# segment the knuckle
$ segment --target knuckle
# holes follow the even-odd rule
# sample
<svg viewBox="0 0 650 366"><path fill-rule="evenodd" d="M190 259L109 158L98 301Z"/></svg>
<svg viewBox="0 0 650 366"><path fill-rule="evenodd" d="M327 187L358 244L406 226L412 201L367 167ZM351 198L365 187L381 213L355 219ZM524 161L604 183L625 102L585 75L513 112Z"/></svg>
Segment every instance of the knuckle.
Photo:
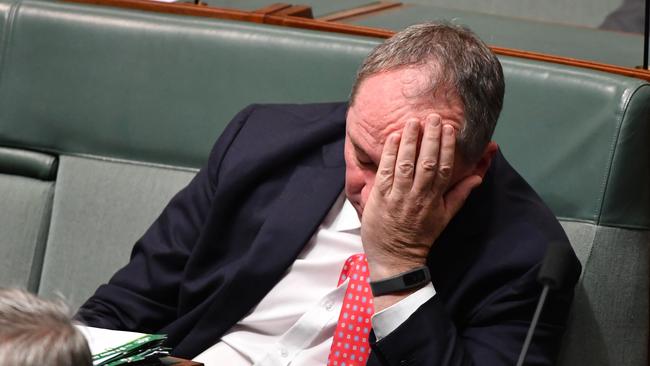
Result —
<svg viewBox="0 0 650 366"><path fill-rule="evenodd" d="M385 167L378 169L377 175L380 179L384 179L392 177L393 172L391 168Z"/></svg>
<svg viewBox="0 0 650 366"><path fill-rule="evenodd" d="M439 172L438 173L441 178L446 178L444 179L450 178L452 171L452 167L449 165L444 165L439 168Z"/></svg>
<svg viewBox="0 0 650 366"><path fill-rule="evenodd" d="M414 169L414 165L412 162L406 161L399 161L397 165L397 171L403 176L408 176L413 174Z"/></svg>
<svg viewBox="0 0 650 366"><path fill-rule="evenodd" d="M409 214L412 215L411 218L420 213L428 206L426 202L421 198L417 198L419 199L414 199L409 208Z"/></svg>
<svg viewBox="0 0 650 366"><path fill-rule="evenodd" d="M426 171L434 171L437 167L437 161L429 159L426 159L422 161L420 165L423 170Z"/></svg>

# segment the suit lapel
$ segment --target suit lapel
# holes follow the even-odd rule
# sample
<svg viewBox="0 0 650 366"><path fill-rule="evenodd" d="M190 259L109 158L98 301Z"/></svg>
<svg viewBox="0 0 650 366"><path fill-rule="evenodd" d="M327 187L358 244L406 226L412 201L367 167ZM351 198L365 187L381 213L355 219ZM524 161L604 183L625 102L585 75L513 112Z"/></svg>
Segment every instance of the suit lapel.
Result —
<svg viewBox="0 0 650 366"><path fill-rule="evenodd" d="M290 266L317 228L342 190L344 183L344 170L340 168L308 168L299 168L293 175L289 183L279 199L272 214L262 228L248 257L256 264L249 263L259 275L270 275L281 262L285 270Z"/></svg>
<svg viewBox="0 0 650 366"><path fill-rule="evenodd" d="M188 349L207 349L224 333L247 314L273 287L283 276L317 229L344 187L345 167L343 161L343 139L323 147L323 162L317 166L299 166L293 173L247 253L238 263L237 269L227 289L213 298L207 310L186 338L177 346L176 351L182 354Z"/></svg>
<svg viewBox="0 0 650 366"><path fill-rule="evenodd" d="M304 166L297 167L289 180L265 223L261 228L259 233L243 263L243 268L248 268L246 275L250 274L251 278L263 278L268 288L260 292L266 294L292 264L303 248L317 229L344 187L345 167L343 159L343 138L333 143L324 146L322 150L323 161L316 165Z"/></svg>

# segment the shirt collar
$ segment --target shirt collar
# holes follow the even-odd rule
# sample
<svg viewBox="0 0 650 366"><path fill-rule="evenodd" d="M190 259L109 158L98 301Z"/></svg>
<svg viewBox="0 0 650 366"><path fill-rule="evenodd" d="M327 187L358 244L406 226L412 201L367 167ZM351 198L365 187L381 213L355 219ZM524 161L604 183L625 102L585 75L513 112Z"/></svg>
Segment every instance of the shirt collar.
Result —
<svg viewBox="0 0 650 366"><path fill-rule="evenodd" d="M361 225L358 215L353 205L347 198L343 192L337 201L339 203L342 198L343 202L338 213L333 219L333 220L329 226L331 230L342 232L359 232ZM339 206L335 204L335 207Z"/></svg>

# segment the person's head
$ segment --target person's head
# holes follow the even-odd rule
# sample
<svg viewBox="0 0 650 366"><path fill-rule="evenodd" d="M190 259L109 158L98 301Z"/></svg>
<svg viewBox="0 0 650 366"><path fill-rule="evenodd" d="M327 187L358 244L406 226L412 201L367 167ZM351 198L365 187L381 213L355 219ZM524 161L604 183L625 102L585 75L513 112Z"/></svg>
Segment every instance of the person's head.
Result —
<svg viewBox="0 0 650 366"><path fill-rule="evenodd" d="M346 170L346 194L357 210L361 214L373 185L384 142L391 133L402 130L407 120L415 118L424 123L428 115L435 114L439 115L443 123L455 127L457 140L452 184L471 174L484 175L497 148L491 139L503 103L504 85L502 68L497 58L483 42L468 29L448 24L424 23L409 27L393 36L377 47L369 54L360 68L352 90L347 118L345 150Z"/></svg>
<svg viewBox="0 0 650 366"><path fill-rule="evenodd" d="M56 302L44 300L22 290L0 288L0 364L30 366L92 366L91 354L85 337L72 323L67 306L62 301Z"/></svg>

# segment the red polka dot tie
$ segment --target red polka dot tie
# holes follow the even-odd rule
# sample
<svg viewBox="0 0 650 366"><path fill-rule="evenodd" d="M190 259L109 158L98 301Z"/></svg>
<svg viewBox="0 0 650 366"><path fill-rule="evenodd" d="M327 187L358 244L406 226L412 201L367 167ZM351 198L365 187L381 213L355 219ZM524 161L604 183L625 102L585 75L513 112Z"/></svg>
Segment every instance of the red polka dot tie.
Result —
<svg viewBox="0 0 650 366"><path fill-rule="evenodd" d="M339 280L339 285L349 278L349 281L328 359L328 366L365 366L370 352L368 338L371 327L371 319L374 309L372 295L369 284L369 272L365 254L356 254L348 258L343 267Z"/></svg>

